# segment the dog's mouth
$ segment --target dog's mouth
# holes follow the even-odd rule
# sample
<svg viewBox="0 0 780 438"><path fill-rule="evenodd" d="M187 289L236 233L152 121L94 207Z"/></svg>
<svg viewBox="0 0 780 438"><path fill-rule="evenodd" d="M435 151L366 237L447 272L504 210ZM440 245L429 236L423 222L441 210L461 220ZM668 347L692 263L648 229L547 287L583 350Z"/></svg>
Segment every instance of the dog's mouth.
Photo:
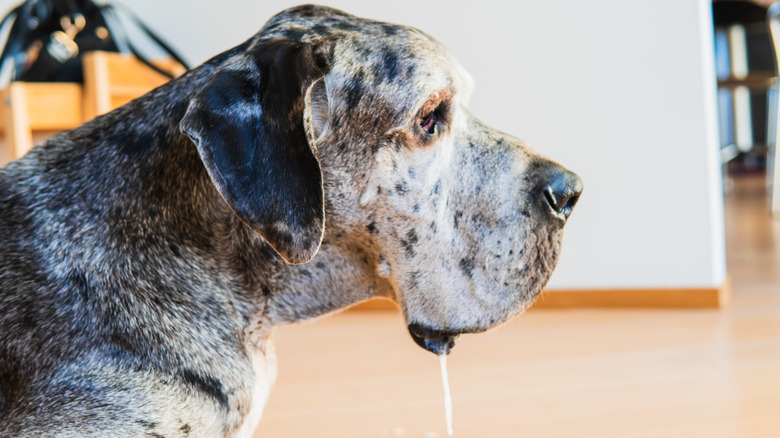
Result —
<svg viewBox="0 0 780 438"><path fill-rule="evenodd" d="M429 351L437 355L448 355L454 346L460 334L441 330L434 329L417 324L411 324L407 327L414 342L424 349Z"/></svg>

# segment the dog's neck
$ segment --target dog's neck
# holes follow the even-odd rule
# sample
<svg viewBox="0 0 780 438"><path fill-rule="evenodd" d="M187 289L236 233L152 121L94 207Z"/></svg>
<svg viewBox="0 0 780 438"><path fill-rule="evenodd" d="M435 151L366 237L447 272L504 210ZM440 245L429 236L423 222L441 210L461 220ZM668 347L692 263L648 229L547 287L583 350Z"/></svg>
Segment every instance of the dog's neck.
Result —
<svg viewBox="0 0 780 438"><path fill-rule="evenodd" d="M313 260L303 265L288 265L275 259L276 269L270 284L276 286L272 290L266 311L269 319L276 324L299 321L337 311L375 296L387 296L390 287L386 279L376 274L375 255L351 242L330 242L327 237L320 250ZM277 278L284 280L276 282Z"/></svg>

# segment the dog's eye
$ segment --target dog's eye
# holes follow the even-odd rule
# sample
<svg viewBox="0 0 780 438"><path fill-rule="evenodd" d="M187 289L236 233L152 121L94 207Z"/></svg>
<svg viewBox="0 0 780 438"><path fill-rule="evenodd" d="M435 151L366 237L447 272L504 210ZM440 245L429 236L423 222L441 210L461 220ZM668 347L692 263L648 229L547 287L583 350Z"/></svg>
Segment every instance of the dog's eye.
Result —
<svg viewBox="0 0 780 438"><path fill-rule="evenodd" d="M424 117L420 118L419 124L425 132L429 135L435 134L436 130L436 126L438 119L437 115L435 111Z"/></svg>
<svg viewBox="0 0 780 438"><path fill-rule="evenodd" d="M425 137L429 137L432 139L436 136L441 135L448 126L449 122L449 110L450 106L449 99L443 99L439 96L433 96L419 111L417 121L418 125L425 132Z"/></svg>

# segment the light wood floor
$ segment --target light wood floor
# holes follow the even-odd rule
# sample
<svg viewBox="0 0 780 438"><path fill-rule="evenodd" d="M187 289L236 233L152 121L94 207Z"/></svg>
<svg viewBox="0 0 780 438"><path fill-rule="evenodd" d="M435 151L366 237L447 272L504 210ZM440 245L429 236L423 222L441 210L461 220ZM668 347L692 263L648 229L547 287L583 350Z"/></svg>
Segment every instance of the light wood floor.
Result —
<svg viewBox="0 0 780 438"><path fill-rule="evenodd" d="M733 302L727 310L533 310L493 332L463 337L449 359L456 437L631 437L780 437L780 221L770 221L759 182L740 183L727 200L728 269L733 281ZM442 390L437 357L418 348L408 336L400 316L390 311L352 311L310 324L280 328L275 334L279 357L279 380L255 437L446 437Z"/></svg>

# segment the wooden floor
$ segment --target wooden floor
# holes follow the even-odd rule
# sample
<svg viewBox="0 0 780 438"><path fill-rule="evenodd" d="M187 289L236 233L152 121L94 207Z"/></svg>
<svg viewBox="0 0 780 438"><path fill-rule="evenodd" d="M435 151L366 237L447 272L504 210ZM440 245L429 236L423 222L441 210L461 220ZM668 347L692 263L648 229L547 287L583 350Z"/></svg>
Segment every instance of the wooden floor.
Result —
<svg viewBox="0 0 780 438"><path fill-rule="evenodd" d="M449 359L456 437L592 437L596 438L687 437L780 437L780 222L768 218L760 181L740 182L727 200L726 216L729 272L733 281L733 303L726 310L533 310L493 332L463 337ZM437 357L418 348L408 336L400 316L388 311L352 311L310 324L280 328L275 334L279 357L279 380L255 437L446 437L442 390Z"/></svg>

